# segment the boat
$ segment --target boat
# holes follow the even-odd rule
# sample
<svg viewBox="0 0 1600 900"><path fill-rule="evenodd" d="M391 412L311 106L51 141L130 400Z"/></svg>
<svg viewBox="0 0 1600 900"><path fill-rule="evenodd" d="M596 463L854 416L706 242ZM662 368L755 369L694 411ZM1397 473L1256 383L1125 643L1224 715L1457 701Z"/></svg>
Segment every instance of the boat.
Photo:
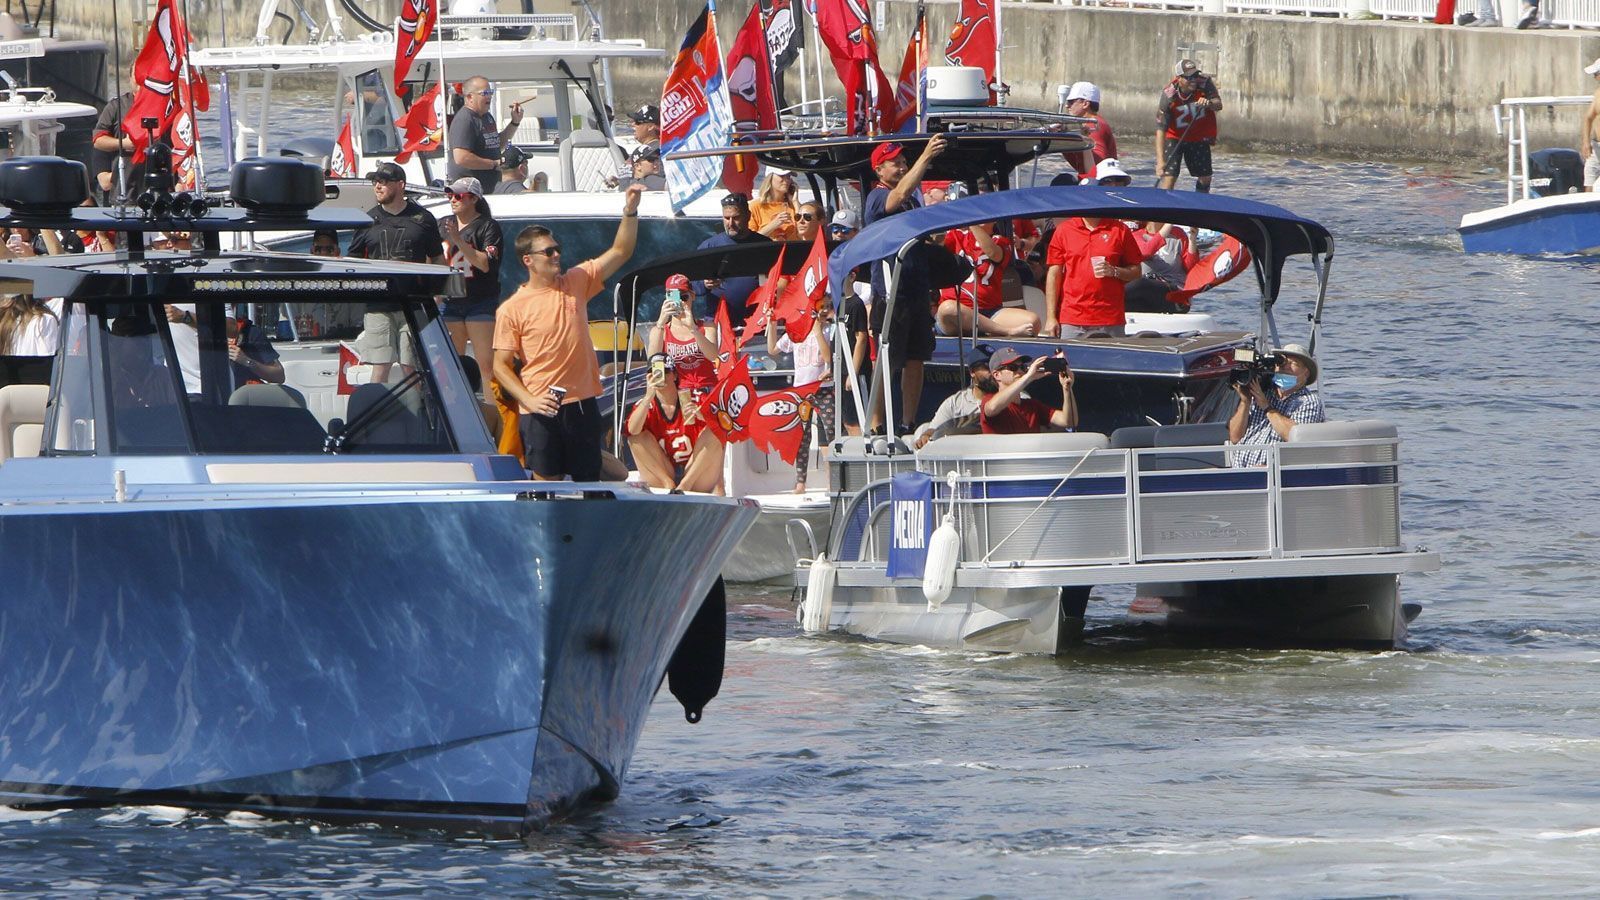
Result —
<svg viewBox="0 0 1600 900"><path fill-rule="evenodd" d="M720 683L724 602L718 568L756 516L755 504L725 498L658 495L623 484L530 481L518 461L495 453L480 406L435 311L435 295L460 296L461 276L444 267L251 250L145 251L145 235L178 229L205 234L359 226L365 214L321 205L326 190L319 166L287 158L242 160L231 172L231 206L211 209L188 194L158 194L141 208L77 209L86 182L81 164L39 157L0 161L0 224L124 232L128 250L0 261L4 289L62 298L62 341L48 373L0 386L0 555L6 574L0 674L0 803L32 809L161 804L196 810L521 835L571 811L616 795L663 674L694 722ZM238 308L311 293L323 304L388 304L412 329L389 380L339 391L328 408L309 407L294 382L233 384L226 340Z"/></svg>
<svg viewBox="0 0 1600 900"><path fill-rule="evenodd" d="M829 540L796 565L795 584L805 589L801 617L811 631L839 631L876 640L970 650L1055 654L1065 651L1081 636L1091 585L1135 585L1135 613L1192 639L1218 643L1386 648L1398 645L1421 605L1400 602L1399 576L1439 568L1437 554L1404 546L1400 534L1399 436L1392 423L1366 419L1298 425L1288 442L1266 445L1266 466L1236 466L1238 449L1226 443L1226 407L1199 405L1187 420L1172 420L1172 399L1155 393L1115 398L1127 408L1119 412L1097 402L1101 386L1086 374L1074 390L1083 405L1081 430L1071 433L948 436L914 451L898 439L849 437L833 442L829 459L832 512ZM892 285L900 276L907 252L928 234L995 219L1054 216L1132 217L1211 229L1236 237L1250 250L1260 296L1261 332L1217 362L1224 373L1243 366L1248 350L1264 352L1282 344L1274 314L1286 260L1309 255L1318 278L1307 345L1315 352L1335 242L1324 226L1271 205L1218 195L1136 188L1068 187L1012 190L909 211L873 224L833 253L829 269L836 303L844 273L864 264L887 264ZM1087 339L1006 344L1027 355L1063 349L1075 370L1097 351L1160 358L1167 337L1134 337L1103 342ZM873 386L873 403L883 402L881 374ZM1122 425L1147 413L1155 425Z"/></svg>
<svg viewBox="0 0 1600 900"><path fill-rule="evenodd" d="M68 149L57 145L74 122L79 123L77 131L87 130L98 113L95 107L85 104L59 100L53 88L30 86L19 81L8 72L0 69L0 127L0 156L53 156ZM12 40L0 40L0 67L7 62L41 59L46 56L45 42L38 38ZM4 32L4 22L0 20L0 33Z"/></svg>
<svg viewBox="0 0 1600 900"><path fill-rule="evenodd" d="M1583 162L1578 151L1566 148L1529 149L1528 114L1543 109L1553 115L1557 108L1587 106L1595 101L1591 95L1505 98L1494 109L1497 132L1506 138L1506 201L1500 207L1464 215L1457 230L1467 253L1574 254L1600 249L1600 195L1583 189Z"/></svg>

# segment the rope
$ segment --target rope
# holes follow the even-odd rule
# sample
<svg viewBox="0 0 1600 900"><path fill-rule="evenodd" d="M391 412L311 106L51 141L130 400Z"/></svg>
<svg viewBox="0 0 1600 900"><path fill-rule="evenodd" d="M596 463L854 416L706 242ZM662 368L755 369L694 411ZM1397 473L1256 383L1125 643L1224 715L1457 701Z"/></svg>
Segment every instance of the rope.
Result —
<svg viewBox="0 0 1600 900"><path fill-rule="evenodd" d="M1068 474L1062 478L1051 492L1016 526L999 542L995 543L979 562L987 563L996 551L1018 533L1049 501L1053 499L1059 491L1083 466L1093 455L1096 451L1088 450Z"/></svg>

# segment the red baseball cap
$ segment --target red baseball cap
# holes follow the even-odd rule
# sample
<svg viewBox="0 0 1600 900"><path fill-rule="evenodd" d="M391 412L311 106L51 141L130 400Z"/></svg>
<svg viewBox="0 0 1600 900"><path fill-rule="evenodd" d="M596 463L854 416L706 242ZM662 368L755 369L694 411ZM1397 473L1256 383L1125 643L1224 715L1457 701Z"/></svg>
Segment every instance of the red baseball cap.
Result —
<svg viewBox="0 0 1600 900"><path fill-rule="evenodd" d="M664 287L667 290L672 290L689 291L691 286L688 278L681 274L676 274L669 277L666 281Z"/></svg>
<svg viewBox="0 0 1600 900"><path fill-rule="evenodd" d="M884 142L873 149L871 156L871 164L875 168L885 162L902 154L904 148L901 144L892 142Z"/></svg>

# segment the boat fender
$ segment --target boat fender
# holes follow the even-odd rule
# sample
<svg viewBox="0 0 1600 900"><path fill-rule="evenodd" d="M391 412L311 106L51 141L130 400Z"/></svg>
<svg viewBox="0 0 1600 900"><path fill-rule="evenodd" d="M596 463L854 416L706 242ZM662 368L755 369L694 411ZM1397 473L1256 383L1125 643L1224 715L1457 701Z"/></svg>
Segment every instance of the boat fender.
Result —
<svg viewBox="0 0 1600 900"><path fill-rule="evenodd" d="M946 514L941 525L934 530L928 545L922 588L930 612L937 611L952 592L959 555L960 539L951 514Z"/></svg>
<svg viewBox="0 0 1600 900"><path fill-rule="evenodd" d="M812 562L808 572L805 595L801 608L800 623L804 632L809 634L824 633L829 629L831 614L832 596L836 582L836 569L824 552Z"/></svg>
<svg viewBox="0 0 1600 900"><path fill-rule="evenodd" d="M722 681L725 658L726 624L726 591L723 579L718 577L704 599L668 663L667 676L669 690L684 708L686 720L692 724L701 721L704 706L718 694Z"/></svg>

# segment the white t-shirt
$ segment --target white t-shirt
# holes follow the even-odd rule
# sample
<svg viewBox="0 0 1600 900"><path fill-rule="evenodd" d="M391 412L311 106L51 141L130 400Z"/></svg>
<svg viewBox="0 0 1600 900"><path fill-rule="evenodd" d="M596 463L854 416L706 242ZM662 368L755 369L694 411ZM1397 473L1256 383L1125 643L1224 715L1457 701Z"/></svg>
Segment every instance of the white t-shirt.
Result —
<svg viewBox="0 0 1600 900"><path fill-rule="evenodd" d="M59 345L60 335L59 319L54 315L42 314L32 318L13 337L11 346L5 349L5 354L20 356L54 356Z"/></svg>
<svg viewBox="0 0 1600 900"><path fill-rule="evenodd" d="M198 394L201 390L201 379L198 340L198 332L194 326L180 322L168 323L187 394ZM192 314L195 310L195 304L191 303L172 304L178 310Z"/></svg>
<svg viewBox="0 0 1600 900"><path fill-rule="evenodd" d="M798 345L794 344L785 332L779 337L776 349L778 353L792 353L794 366L794 385L801 386L821 381L823 374L830 367L823 351L820 329L814 326L804 341Z"/></svg>

